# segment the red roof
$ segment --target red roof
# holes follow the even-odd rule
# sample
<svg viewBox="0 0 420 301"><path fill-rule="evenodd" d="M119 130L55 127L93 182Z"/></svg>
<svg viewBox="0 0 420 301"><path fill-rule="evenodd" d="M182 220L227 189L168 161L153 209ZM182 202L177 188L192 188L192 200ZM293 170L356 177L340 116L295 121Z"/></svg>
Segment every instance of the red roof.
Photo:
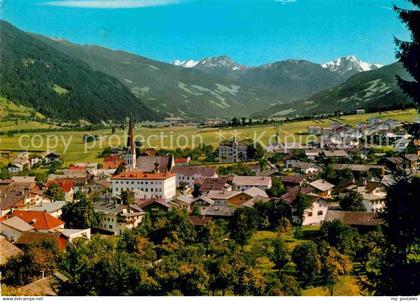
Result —
<svg viewBox="0 0 420 301"><path fill-rule="evenodd" d="M175 161L176 165L177 163L180 164L188 163L190 160L190 158L188 157L184 158L176 158Z"/></svg>
<svg viewBox="0 0 420 301"><path fill-rule="evenodd" d="M54 217L47 212L35 211L14 210L11 215L20 217L22 219L33 226L35 230L51 230L59 227L65 224L59 219Z"/></svg>
<svg viewBox="0 0 420 301"><path fill-rule="evenodd" d="M79 170L83 171L87 169L85 168L87 167L83 166L70 165L68 168L68 170Z"/></svg>
<svg viewBox="0 0 420 301"><path fill-rule="evenodd" d="M120 164L124 162L118 155L112 155L104 158L103 163L103 168L106 169L117 169L120 165Z"/></svg>
<svg viewBox="0 0 420 301"><path fill-rule="evenodd" d="M130 179L159 180L165 180L175 176L175 174L173 173L169 173L167 172L163 173L143 172L139 170L133 170L125 172L124 172L117 175L112 178L115 179L121 179L123 180Z"/></svg>
<svg viewBox="0 0 420 301"><path fill-rule="evenodd" d="M18 245L24 245L36 243L47 239L53 239L56 244L59 250L64 251L66 248L68 242L66 238L58 232L37 232L30 231L26 232L23 232L21 236L18 239L16 243Z"/></svg>
<svg viewBox="0 0 420 301"><path fill-rule="evenodd" d="M117 155L111 155L104 157L103 161L106 162L112 162L120 159L121 158Z"/></svg>
<svg viewBox="0 0 420 301"><path fill-rule="evenodd" d="M71 191L74 185L74 183L72 180L64 179L54 179L56 180L51 180L47 182L46 186L47 190L51 185L58 185L63 191L67 193Z"/></svg>

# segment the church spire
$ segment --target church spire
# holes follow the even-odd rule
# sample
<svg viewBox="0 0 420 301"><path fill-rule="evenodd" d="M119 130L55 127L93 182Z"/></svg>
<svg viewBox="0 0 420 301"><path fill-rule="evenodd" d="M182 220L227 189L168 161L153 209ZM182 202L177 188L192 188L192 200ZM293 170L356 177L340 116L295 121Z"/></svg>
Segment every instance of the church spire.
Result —
<svg viewBox="0 0 420 301"><path fill-rule="evenodd" d="M136 166L136 149L134 141L134 129L131 118L130 118L129 122L128 135L127 144L127 148L125 158L125 160L129 169L134 169Z"/></svg>

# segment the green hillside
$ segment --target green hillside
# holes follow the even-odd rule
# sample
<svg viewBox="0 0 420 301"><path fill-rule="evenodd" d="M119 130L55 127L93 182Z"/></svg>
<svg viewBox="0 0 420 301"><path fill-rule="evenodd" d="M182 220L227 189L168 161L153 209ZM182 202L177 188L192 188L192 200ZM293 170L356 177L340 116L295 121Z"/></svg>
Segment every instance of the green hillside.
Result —
<svg viewBox="0 0 420 301"><path fill-rule="evenodd" d="M372 71L360 73L353 76L342 84L330 89L325 90L305 99L293 102L289 104L273 106L254 115L255 116L307 116L315 114L332 113L337 111L348 112L357 109L361 109L383 110L401 104L408 104L411 102L408 97L403 94L398 87L395 78L397 74L403 77L407 77L407 74L400 63L395 63Z"/></svg>
<svg viewBox="0 0 420 301"><path fill-rule="evenodd" d="M0 52L0 95L18 105L26 106L48 117L65 120L75 120L84 119L93 122L99 122L103 120L121 120L127 116L132 116L139 120L155 120L161 117L146 106L140 99L135 97L126 87L113 77L94 70L86 64L80 61L61 53L52 47L28 34L19 30L7 22L0 21L0 39L1 43Z"/></svg>
<svg viewBox="0 0 420 301"><path fill-rule="evenodd" d="M201 117L220 117L247 116L271 105L281 103L280 98L274 93L247 85L239 84L235 81L204 72L193 68L185 68L153 60L121 51L116 51L96 46L73 44L69 42L36 35L37 38L66 54L89 64L92 68L116 77L149 106L157 111L176 116Z"/></svg>

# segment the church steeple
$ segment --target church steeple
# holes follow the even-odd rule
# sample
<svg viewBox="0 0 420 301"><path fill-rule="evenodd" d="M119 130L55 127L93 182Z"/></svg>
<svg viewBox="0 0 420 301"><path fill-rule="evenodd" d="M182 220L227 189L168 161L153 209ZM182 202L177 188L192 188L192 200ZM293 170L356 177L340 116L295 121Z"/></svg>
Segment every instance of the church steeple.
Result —
<svg viewBox="0 0 420 301"><path fill-rule="evenodd" d="M128 132L127 147L125 157L126 164L128 169L135 169L136 165L136 149L134 141L134 128L130 117L129 124Z"/></svg>

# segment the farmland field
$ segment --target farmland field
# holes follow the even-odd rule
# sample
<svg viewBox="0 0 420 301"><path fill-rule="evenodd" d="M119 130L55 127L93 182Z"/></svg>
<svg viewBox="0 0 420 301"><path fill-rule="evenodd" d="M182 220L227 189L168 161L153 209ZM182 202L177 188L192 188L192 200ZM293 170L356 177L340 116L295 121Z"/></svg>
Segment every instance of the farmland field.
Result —
<svg viewBox="0 0 420 301"><path fill-rule="evenodd" d="M334 121L338 121L352 125L365 121L370 118L375 117L386 119L391 118L401 121L413 121L419 113L412 109L387 112L344 116L326 119L289 122L278 125L259 125L236 128L200 128L193 126L182 126L158 128L135 128L136 140L141 142L146 147L173 149L177 147L197 147L201 143L217 146L220 140L231 139L236 135L238 139L254 138L265 144L274 141L275 133L278 132L281 141L295 139L295 141L305 141L308 126L315 125L327 127ZM106 146L117 147L124 146L127 138L125 130L116 130L113 135L111 129L94 131L72 131L62 132L52 129L51 131L39 133L23 133L10 136L6 135L0 136L0 151L16 152L20 150L37 151L56 151L62 155L66 164L81 162L100 162L98 155ZM18 122L9 121L0 123L0 131L23 129L32 129L47 128L51 125L30 121L20 121ZM89 143L84 143L82 137L86 134L99 136L96 141Z"/></svg>

